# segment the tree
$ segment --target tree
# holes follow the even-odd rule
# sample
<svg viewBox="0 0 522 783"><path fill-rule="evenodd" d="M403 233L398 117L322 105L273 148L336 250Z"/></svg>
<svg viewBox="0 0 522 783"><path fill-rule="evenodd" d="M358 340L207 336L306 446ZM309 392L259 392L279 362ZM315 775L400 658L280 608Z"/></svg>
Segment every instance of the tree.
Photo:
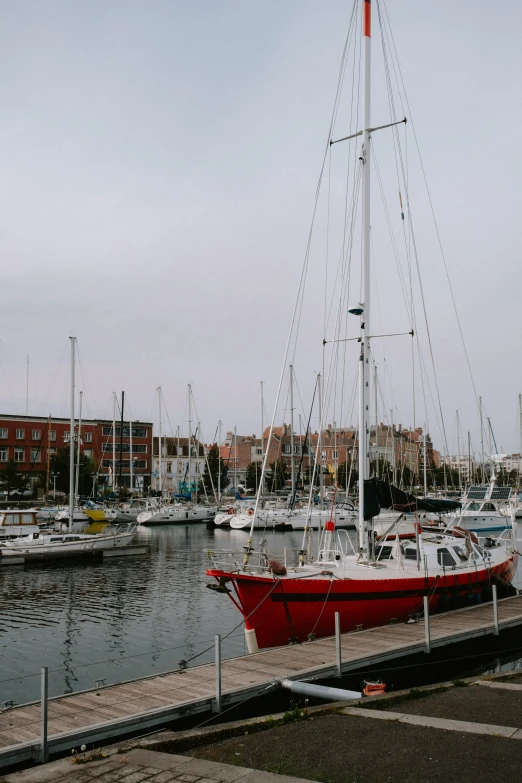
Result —
<svg viewBox="0 0 522 783"><path fill-rule="evenodd" d="M2 483L5 490L9 493L14 490L25 488L26 482L26 475L18 470L15 461L11 458L6 464L0 475L0 480Z"/></svg>
<svg viewBox="0 0 522 783"><path fill-rule="evenodd" d="M220 467L221 464L221 479L220 481L221 491L228 486L230 482L228 475L228 468L220 456L218 444L214 443L208 451L204 472L202 478L202 484L208 495L214 494L214 490L218 494L218 483Z"/></svg>
<svg viewBox="0 0 522 783"><path fill-rule="evenodd" d="M50 466L51 473L56 474L56 489L68 494L69 490L69 470L70 452L69 445L58 449L56 454L51 457ZM78 494L83 495L90 494L92 487L92 480L96 470L94 463L91 459L80 452L79 465L79 483Z"/></svg>
<svg viewBox="0 0 522 783"><path fill-rule="evenodd" d="M270 464L270 471L266 473L266 484L269 492L275 492L284 488L288 478L288 469L285 461L281 458Z"/></svg>
<svg viewBox="0 0 522 783"><path fill-rule="evenodd" d="M245 479L247 489L252 489L257 492L260 483L262 468L262 463L259 461L255 462L252 462L247 466L246 471L246 475Z"/></svg>

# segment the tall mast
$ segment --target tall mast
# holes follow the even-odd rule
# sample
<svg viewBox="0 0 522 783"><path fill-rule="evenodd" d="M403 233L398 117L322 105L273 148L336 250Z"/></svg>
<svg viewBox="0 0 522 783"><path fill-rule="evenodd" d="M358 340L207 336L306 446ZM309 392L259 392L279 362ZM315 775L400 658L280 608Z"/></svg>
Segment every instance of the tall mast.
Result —
<svg viewBox="0 0 522 783"><path fill-rule="evenodd" d="M363 311L361 317L361 349L359 365L359 550L361 559L366 561L368 554L368 539L364 515L364 482L369 473L368 430L369 398L369 371L370 296L370 123L371 31L371 0L364 0L362 11L364 74L362 148L361 159L362 165L362 281Z"/></svg>
<svg viewBox="0 0 522 783"><path fill-rule="evenodd" d="M294 423L293 384L293 366L290 364L290 426L291 430L290 435L291 440L290 444L291 450L291 474L292 496L293 496L295 489L295 469L294 446Z"/></svg>
<svg viewBox="0 0 522 783"><path fill-rule="evenodd" d="M468 429L468 483L470 486L473 482L472 472L471 451L471 439L470 432Z"/></svg>
<svg viewBox="0 0 522 783"><path fill-rule="evenodd" d="M479 397L480 420L481 442L481 478L483 485L485 482L484 454L484 437L483 418L482 401L482 397ZM520 394L519 399L520 401Z"/></svg>
<svg viewBox="0 0 522 783"><path fill-rule="evenodd" d="M374 362L374 405L375 427L376 456L375 454L376 468L375 472L378 479L379 477L379 433L378 410L378 396L377 373L377 366Z"/></svg>
<svg viewBox="0 0 522 783"><path fill-rule="evenodd" d="M119 461L119 471L118 486L121 488L123 485L122 477L123 455L123 436L124 414L124 396L125 392L122 390L121 397L121 406L120 429L120 438Z"/></svg>
<svg viewBox="0 0 522 783"><path fill-rule="evenodd" d="M116 429L115 431L116 423L116 394L117 393L113 392L113 414L112 437L112 490L114 491L116 479Z"/></svg>
<svg viewBox="0 0 522 783"><path fill-rule="evenodd" d="M237 468L238 464L237 453L237 425L235 425L234 430L234 487L236 494L238 490L237 481Z"/></svg>
<svg viewBox="0 0 522 783"><path fill-rule="evenodd" d="M423 470L424 476L424 494L426 497L428 491L427 484L427 459L426 436L426 423L424 429L423 452L424 472Z"/></svg>
<svg viewBox="0 0 522 783"><path fill-rule="evenodd" d="M158 470L159 488L160 494L162 497L162 432L161 409L162 403L161 386L157 387L158 395L159 421L158 448Z"/></svg>
<svg viewBox="0 0 522 783"><path fill-rule="evenodd" d="M180 445L180 425L178 425L177 428L177 440L176 453L177 457L176 464L176 470L179 478L180 473L179 467ZM179 479L178 477L178 492L182 491L182 487L180 485Z"/></svg>
<svg viewBox="0 0 522 783"><path fill-rule="evenodd" d="M261 380L261 467L264 462L264 384ZM262 478L264 473L261 470L261 485L260 490L263 495L263 488L262 484L264 483Z"/></svg>
<svg viewBox="0 0 522 783"><path fill-rule="evenodd" d="M132 425L132 421L129 421L129 475L130 491L132 496L134 481L133 456L133 444Z"/></svg>
<svg viewBox="0 0 522 783"><path fill-rule="evenodd" d="M390 409L391 434L392 468L392 476L393 484L395 485L397 484L396 465L395 442L394 431L394 426L393 409Z"/></svg>
<svg viewBox="0 0 522 783"><path fill-rule="evenodd" d="M460 431L459 414L457 409L456 414L456 418L457 440L458 462L459 488L460 491L462 489L461 472L460 446Z"/></svg>
<svg viewBox="0 0 522 783"><path fill-rule="evenodd" d="M221 459L220 455L221 441L222 436L221 435L221 429L222 423L219 419L218 426L218 504L222 503L221 502Z"/></svg>
<svg viewBox="0 0 522 783"><path fill-rule="evenodd" d="M29 355L27 355L26 360L26 412L25 410L26 416L28 416L29 396Z"/></svg>
<svg viewBox="0 0 522 783"><path fill-rule="evenodd" d="M191 400L191 386L189 383L188 388L188 423L189 427L188 448L188 491L191 492L191 487L192 483L191 478L192 472L191 449L191 436L192 422L191 415L192 417Z"/></svg>
<svg viewBox="0 0 522 783"><path fill-rule="evenodd" d="M70 454L69 463L69 529L72 528L75 504L74 493L74 425L75 369L75 349L76 337L70 337L71 369L71 395L70 424L69 447Z"/></svg>
<svg viewBox="0 0 522 783"><path fill-rule="evenodd" d="M522 486L522 394L519 394L518 398L519 404L519 487Z"/></svg>
<svg viewBox="0 0 522 783"><path fill-rule="evenodd" d="M76 502L78 502L79 492L79 481L80 459L81 434L82 414L83 390L78 393L80 397L79 408L79 418L77 438L77 452L76 475L75 485L76 489Z"/></svg>

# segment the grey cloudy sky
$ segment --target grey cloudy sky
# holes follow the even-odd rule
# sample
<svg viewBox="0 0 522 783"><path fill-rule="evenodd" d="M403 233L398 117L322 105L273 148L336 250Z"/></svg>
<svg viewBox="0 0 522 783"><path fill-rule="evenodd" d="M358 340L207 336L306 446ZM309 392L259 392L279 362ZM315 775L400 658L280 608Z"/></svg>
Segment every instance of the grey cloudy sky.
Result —
<svg viewBox="0 0 522 783"><path fill-rule="evenodd" d="M3 412L25 411L25 356L30 354L30 412L67 415L65 347L69 333L78 336L89 415L111 415L111 390L126 390L132 415L146 420L153 414L155 387L162 384L172 426L186 420L186 383L192 382L207 441L212 438L218 419L241 432L259 432L259 380L266 381L266 405L271 410L305 246L352 0L100 1L0 0L0 230L2 327L0 331L0 407ZM499 9L484 0L388 0L388 8L478 391L492 420L499 448L517 450L516 405L522 386L520 363L521 222L520 97L522 5L508 0ZM451 450L456 408L477 444L477 412L425 195L412 172L412 198L427 307ZM314 295L308 300L295 365L305 409L321 358L324 253L318 243L309 279ZM405 348L390 346L386 358L390 395L386 403L404 424L413 422ZM380 320L383 328L408 326L391 284L376 259ZM375 123L385 111L384 92L376 87ZM410 134L411 167L417 166ZM431 413L435 441L441 445Z"/></svg>

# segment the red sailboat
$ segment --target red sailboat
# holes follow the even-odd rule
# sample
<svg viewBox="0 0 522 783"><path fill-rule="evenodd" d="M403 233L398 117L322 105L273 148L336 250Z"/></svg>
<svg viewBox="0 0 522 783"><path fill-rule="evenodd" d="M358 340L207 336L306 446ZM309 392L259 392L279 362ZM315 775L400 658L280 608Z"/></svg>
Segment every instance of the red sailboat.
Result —
<svg viewBox="0 0 522 783"><path fill-rule="evenodd" d="M332 635L335 631L335 614L339 612L342 632L408 620L422 612L424 596L428 597L431 612L487 600L492 584L508 585L515 572L517 556L511 529L507 529L498 539L480 539L464 530L423 529L417 522L415 539L405 542L391 530L378 541L372 533L372 522L383 504L382 488L369 479L369 414L370 338L376 338L370 332L370 137L373 132L400 124L396 121L372 129L370 119L371 1L363 0L362 31L362 58L364 66L363 107L363 129L349 137L361 136L362 268L361 303L348 312L360 318L359 393L359 501L357 546L353 547L348 536L336 530L333 519L326 523L316 558L311 553L311 531L307 531L303 548L293 563L273 561L264 551L253 552L252 539L260 496L259 489L249 539L242 554L208 552L212 563L206 574L216 579L210 586L229 595L243 616L249 651ZM420 511L424 503L409 495L407 510Z"/></svg>

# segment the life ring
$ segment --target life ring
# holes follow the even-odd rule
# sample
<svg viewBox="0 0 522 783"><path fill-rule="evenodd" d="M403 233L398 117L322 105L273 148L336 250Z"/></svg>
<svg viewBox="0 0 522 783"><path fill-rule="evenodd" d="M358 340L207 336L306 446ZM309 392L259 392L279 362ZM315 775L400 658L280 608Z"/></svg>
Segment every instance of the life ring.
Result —
<svg viewBox="0 0 522 783"><path fill-rule="evenodd" d="M234 510L231 506L231 508L227 509L227 514L230 515L234 515Z"/></svg>
<svg viewBox="0 0 522 783"><path fill-rule="evenodd" d="M254 510L253 508L249 508L248 511L248 516L253 516L254 514Z"/></svg>

